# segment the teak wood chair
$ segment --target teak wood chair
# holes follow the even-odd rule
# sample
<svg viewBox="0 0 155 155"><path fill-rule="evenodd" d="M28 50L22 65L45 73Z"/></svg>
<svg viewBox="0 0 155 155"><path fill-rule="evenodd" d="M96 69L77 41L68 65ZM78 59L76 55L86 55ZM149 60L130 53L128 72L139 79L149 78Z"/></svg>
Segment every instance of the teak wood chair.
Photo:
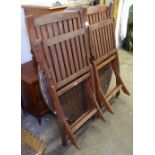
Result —
<svg viewBox="0 0 155 155"><path fill-rule="evenodd" d="M110 11L108 7L104 5L97 5L95 6L94 6L87 8L86 21L89 23L87 24L91 26L93 25L104 21L110 18ZM112 77L112 72L110 64L107 64L106 66L100 69L99 74L99 79L100 83L99 81L101 88L101 90L100 90L102 94L106 93L107 89L109 88L107 87L106 92L105 90L103 86L105 81L105 78L103 81L104 75L102 74L102 70L105 70L107 67L109 74L109 78L110 76L108 83L109 81L109 84L108 85L109 87L111 77ZM98 47L100 47L101 40L100 35L101 35L99 31L98 31L93 34L95 45ZM105 109L110 112L113 113L111 106L109 104L105 104L107 103L104 98L103 98L102 102L104 103L100 105L102 106L105 105ZM95 51L97 53L99 53L99 51L104 50L106 49L98 48L96 48ZM102 55L97 55L99 56L95 59L99 59L101 56ZM117 66L119 72L119 63L117 63ZM109 47L106 50L108 51L110 50ZM102 101L98 99L98 97L97 96L98 101L99 101L101 102ZM109 29L109 27L107 31L111 31ZM106 48L105 46L104 48ZM97 92L99 92L98 90ZM118 62L118 59L117 60ZM119 95L119 92L118 93Z"/></svg>
<svg viewBox="0 0 155 155"><path fill-rule="evenodd" d="M32 32L30 37L35 38L46 39L50 37L54 37L69 32L79 29L82 27L85 27L86 18L87 18L86 14L87 10L91 17L92 16L95 10L96 13L98 8L101 8L98 10L102 10L102 12L108 12L108 11L107 7L98 7L94 6L96 7L89 7L92 9L81 8L83 9L77 10L69 10L62 12L50 14L43 16L36 20L39 21L43 19L45 20L43 21L48 21L50 24L47 25L43 24L38 27L38 31L35 31L34 28L32 21L33 21L33 18L28 18L28 24L29 30L33 31ZM73 121L83 113L86 111L87 107L87 103L89 103L89 100L85 99L86 100L82 99L84 95L81 86L80 86L60 97L60 100L65 101L66 101L63 105L64 112L66 116L69 121ZM108 67L108 68L101 71L101 77L100 79L105 83L102 83L102 88L105 93L109 85L111 77L111 70L109 66ZM77 38L76 41L73 47L74 50L79 50L77 43L79 43L78 42ZM74 94L78 94L79 97L75 98L74 99ZM76 103L80 100L80 104ZM95 24L92 22L90 22L90 24ZM92 13L91 9L92 10L94 11ZM33 50L33 46L32 44L32 48ZM105 19L104 17L102 20ZM65 63L68 64L68 62ZM84 102L84 104L81 103ZM52 112L54 111L53 109Z"/></svg>
<svg viewBox="0 0 155 155"><path fill-rule="evenodd" d="M82 14L86 14L86 9L81 9L83 10L67 10L63 12L59 12L46 15L43 16L37 19L38 22L43 19L45 21L49 23L47 25L43 24L39 26L37 32L34 28L33 21L33 17L30 17L26 19L29 21L27 21L29 29L30 30L32 31L30 37L30 41L32 37L33 38L37 38L44 39L50 38L76 30L81 28L84 26L84 22L82 17L85 16ZM85 96L83 90L83 86L82 84L72 90L69 91L60 97L60 99L63 103L62 107L66 117L71 123L75 120L82 114L87 110L87 106L89 102ZM78 42L77 38L75 44L74 42L73 50L79 50ZM49 105L51 105L49 100L49 104L46 99L45 102L51 110L53 113L54 109ZM69 43L67 40L67 48L71 48ZM71 65L72 72L75 71L74 67L72 66ZM66 64L67 65L69 65L69 63L65 58ZM60 73L59 68L57 71L60 76ZM39 70L39 77L41 72L43 71ZM33 52L33 43L31 46ZM64 69L60 65L60 69ZM67 49L64 48L65 53ZM69 71L68 74L72 74ZM69 60L72 62L74 60ZM42 88L41 91L42 93Z"/></svg>
<svg viewBox="0 0 155 155"><path fill-rule="evenodd" d="M108 111L112 113L113 113L112 109L108 101L121 90L128 95L130 95L130 94L123 82L122 78L121 80L120 72L118 68L118 54L117 50L115 46L114 23L115 25L114 18L111 18L95 24L89 26L89 34L91 51L90 53L91 57L91 61L94 73L94 78L95 78L97 95L97 99L100 104L101 107L105 106ZM98 72L108 64L110 64L114 73L116 77L116 87L113 88L109 93L105 95L102 90L100 84Z"/></svg>
<svg viewBox="0 0 155 155"><path fill-rule="evenodd" d="M38 63L44 71L47 79L49 90L53 103L56 113L60 130L63 145L66 145L67 140L67 134L70 139L72 143L77 147L75 148L80 148L80 146L73 134L76 131L93 116L96 115L104 122L104 118L99 106L95 97L94 91L93 76L91 66L88 59L89 57L88 38L87 29L84 28L70 32L53 37L46 38L48 37L38 37L31 42L33 42L34 52L35 57ZM73 123L69 124L66 119L63 111L61 106L62 104L59 99L61 95L65 94L70 90L82 83L84 83L87 93L87 97L90 98L90 104L89 109L82 115ZM56 19L55 17L51 16L51 18L39 18L34 21L34 23L37 34L45 34L45 29L47 28L51 29L51 20ZM66 17L65 15L63 19Z"/></svg>

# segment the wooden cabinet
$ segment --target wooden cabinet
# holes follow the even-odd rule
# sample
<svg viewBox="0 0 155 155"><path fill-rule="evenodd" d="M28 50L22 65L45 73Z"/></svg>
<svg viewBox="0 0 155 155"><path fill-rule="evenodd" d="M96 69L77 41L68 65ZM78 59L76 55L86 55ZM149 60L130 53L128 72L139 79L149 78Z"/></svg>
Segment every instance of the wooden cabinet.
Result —
<svg viewBox="0 0 155 155"><path fill-rule="evenodd" d="M49 112L49 111L43 100L40 90L39 85L37 70L37 67L33 60L21 65L21 83L22 101L22 108L29 113L36 117L39 122L40 124L41 122L41 117Z"/></svg>
<svg viewBox="0 0 155 155"><path fill-rule="evenodd" d="M24 11L26 16L29 15L34 15L32 16L37 17L51 13L62 11L66 8L68 7L66 6L57 6L59 7L46 6L32 5L22 5L22 8L24 8Z"/></svg>

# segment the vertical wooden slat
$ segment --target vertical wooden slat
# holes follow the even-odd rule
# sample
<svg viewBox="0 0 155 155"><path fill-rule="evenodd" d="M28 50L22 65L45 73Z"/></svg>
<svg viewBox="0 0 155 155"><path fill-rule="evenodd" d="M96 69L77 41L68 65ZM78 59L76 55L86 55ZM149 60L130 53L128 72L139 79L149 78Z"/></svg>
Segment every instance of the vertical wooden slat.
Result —
<svg viewBox="0 0 155 155"><path fill-rule="evenodd" d="M106 25L104 28L104 30L106 41L107 49L107 53L108 53L110 49L109 39L107 27ZM103 17L105 21L107 18L107 16L106 12L103 12Z"/></svg>
<svg viewBox="0 0 155 155"><path fill-rule="evenodd" d="M113 46L112 43L111 33L111 29L110 26L111 28L110 24L111 25L110 23L107 27L108 27L108 31L110 44L110 50L114 49L111 47ZM106 17L106 19L109 19L110 17L110 13L108 9L107 9L105 13Z"/></svg>
<svg viewBox="0 0 155 155"><path fill-rule="evenodd" d="M39 27L38 25L35 30L38 32L36 34L37 38L42 39L43 38Z"/></svg>
<svg viewBox="0 0 155 155"><path fill-rule="evenodd" d="M90 25L94 24L92 15L89 15L89 19Z"/></svg>
<svg viewBox="0 0 155 155"><path fill-rule="evenodd" d="M75 39L73 38L71 39L70 40L71 46L73 58L74 60L76 71L80 70L79 69L79 67L77 59L77 55L76 52L77 54L76 50L75 46L76 48L75 43ZM73 25L72 20L69 20L68 22L69 26L69 30L70 32L73 31Z"/></svg>
<svg viewBox="0 0 155 155"><path fill-rule="evenodd" d="M104 54L108 53L107 52L107 47L105 34L104 29L102 26L100 29L101 30L101 34L103 38L104 51Z"/></svg>
<svg viewBox="0 0 155 155"><path fill-rule="evenodd" d="M47 61L48 66L51 70L51 73L54 80L55 83L56 81L55 73L53 67L54 69L52 61L50 57L50 52L47 46L44 46L45 51L44 55L45 53L45 57ZM47 32L46 26L42 26L39 28L38 26L37 29L38 33L36 34L40 35L39 38L40 36L41 38L41 34L43 39L47 39L49 36Z"/></svg>
<svg viewBox="0 0 155 155"><path fill-rule="evenodd" d="M44 25L40 26L40 27L43 39L47 39L48 37L47 30L46 32L46 27L47 26Z"/></svg>
<svg viewBox="0 0 155 155"><path fill-rule="evenodd" d="M89 24L91 24L91 18L89 14L87 17Z"/></svg>
<svg viewBox="0 0 155 155"><path fill-rule="evenodd" d="M58 58L60 68L62 79L65 79L66 77L66 73L65 69L64 64L62 53L62 51L60 45L61 44L57 44L55 45ZM53 23L53 31L56 37L59 33L58 32L58 24L57 23Z"/></svg>
<svg viewBox="0 0 155 155"><path fill-rule="evenodd" d="M109 49L110 47L109 53L112 49L112 43L111 45L112 42L110 32L110 28L109 30L110 26L111 25L107 25L107 29L109 41Z"/></svg>
<svg viewBox="0 0 155 155"><path fill-rule="evenodd" d="M93 31L90 31L90 35L89 33L90 37L90 39L89 37L90 42L89 46L91 46L91 52L95 58L96 59L97 58L95 45L93 33Z"/></svg>
<svg viewBox="0 0 155 155"><path fill-rule="evenodd" d="M102 28L100 28L99 31L100 36L101 40L101 46L102 50L101 51L101 55L103 56L105 49L104 43L104 39L102 33ZM101 22L102 21L102 17L100 12L96 15L98 15L98 22Z"/></svg>
<svg viewBox="0 0 155 155"><path fill-rule="evenodd" d="M51 63L50 65L52 66L53 70L54 71L50 71L54 73L53 78L54 76L55 81L56 79L56 69L54 65L55 64L53 60L53 59L56 60L58 60L55 58L57 58L55 54L55 50L53 47L49 47L50 49L49 48L50 52L49 53L52 65ZM53 37L54 36L51 24L48 24L46 27L48 33L48 37ZM61 80L59 79L60 75L58 75L57 80ZM52 54L53 52L54 54Z"/></svg>
<svg viewBox="0 0 155 155"><path fill-rule="evenodd" d="M56 49L56 52L58 57L58 61L61 73L62 79L65 79L66 77L66 73L64 64L63 60L62 51L60 45L61 44L57 44L55 45Z"/></svg>
<svg viewBox="0 0 155 155"><path fill-rule="evenodd" d="M80 46L82 55L83 67L87 66L86 65L86 53L85 55L86 52L84 48L84 41L82 36L79 37L80 42Z"/></svg>
<svg viewBox="0 0 155 155"><path fill-rule="evenodd" d="M97 58L101 57L100 56L100 53L101 49L100 48L100 44L99 39L100 41L98 31L94 31L94 35L96 39L95 40L97 41L95 41L97 53ZM98 22L95 14L92 14L93 24L97 23Z"/></svg>
<svg viewBox="0 0 155 155"><path fill-rule="evenodd" d="M111 25L111 30L112 42L113 48L115 48L115 35L113 27L113 22Z"/></svg>
<svg viewBox="0 0 155 155"><path fill-rule="evenodd" d="M57 83L58 82L62 80L60 72L60 69L57 56L56 50L54 46L50 46L50 53L53 63L55 74L57 79Z"/></svg>
<svg viewBox="0 0 155 155"><path fill-rule="evenodd" d="M68 56L71 69L71 72L72 74L75 73L75 65L73 60L73 56L71 50L71 45L69 40L67 40L66 42L65 40L67 50L68 52ZM68 26L67 21L63 21L63 24L65 33L69 32L69 30Z"/></svg>
<svg viewBox="0 0 155 155"><path fill-rule="evenodd" d="M110 34L111 42L111 50L114 49L114 43L113 36L112 32L113 34L112 24L110 24L109 27Z"/></svg>
<svg viewBox="0 0 155 155"><path fill-rule="evenodd" d="M49 37L53 37L54 36L53 33L51 24L48 24L47 27L47 31L49 35Z"/></svg>
<svg viewBox="0 0 155 155"><path fill-rule="evenodd" d="M107 30L105 26L104 25L103 30L105 37L105 43L107 48L106 49L106 53L108 53L109 49L109 45L108 41Z"/></svg>
<svg viewBox="0 0 155 155"><path fill-rule="evenodd" d="M91 32L93 33L93 36L94 40L93 40L95 44L96 57L98 60L99 56L99 52L98 45L98 41L96 36L96 32L95 31Z"/></svg>
<svg viewBox="0 0 155 155"><path fill-rule="evenodd" d="M76 17L77 23L77 29L83 28L82 27L81 21L79 16L77 19Z"/></svg>
<svg viewBox="0 0 155 155"><path fill-rule="evenodd" d="M89 63L89 59L90 55L89 54L90 52L88 46L89 48L88 36L88 32L86 30L86 33L82 36L84 41L85 49L85 51L86 55L85 53L86 57L85 55L86 65L90 64Z"/></svg>
<svg viewBox="0 0 155 155"><path fill-rule="evenodd" d="M98 44L99 50L99 54L101 58L102 55L102 42L100 34L100 29L99 28L96 32L97 34ZM95 14L96 21L94 22L98 23L99 21L98 14Z"/></svg>
<svg viewBox="0 0 155 155"><path fill-rule="evenodd" d="M87 66L86 65L85 56L86 58L84 46L84 41L82 36L79 36L80 46L81 51L80 49L82 57L83 67ZM78 29L80 29L82 25L81 24L80 18L77 18L77 21Z"/></svg>
<svg viewBox="0 0 155 155"><path fill-rule="evenodd" d="M64 64L66 69L67 76L70 76L71 74L71 72L68 58L68 52L67 51L65 42L62 42L61 45L63 56L64 60ZM63 27L62 22L60 22L58 23L60 35L61 34L65 33L64 32L64 31Z"/></svg>
<svg viewBox="0 0 155 155"><path fill-rule="evenodd" d="M50 53L50 49L45 45L44 44L45 55L48 65L50 69L50 73L51 73L55 83L56 83L56 79L54 69L52 62L51 56Z"/></svg>
<svg viewBox="0 0 155 155"><path fill-rule="evenodd" d="M99 56L98 49L96 36L95 32L92 32L92 36L94 40L94 46L95 44L93 53L95 54L95 58L98 58ZM94 22L93 15L90 15L90 25L94 24Z"/></svg>
<svg viewBox="0 0 155 155"><path fill-rule="evenodd" d="M78 60L80 69L82 69L83 66L82 61L81 51L80 48L79 39L78 38L80 37L76 37L75 40L76 47L77 51ZM75 30L79 29L77 27L77 20L75 19L73 19L73 24L74 30Z"/></svg>
<svg viewBox="0 0 155 155"><path fill-rule="evenodd" d="M104 39L103 37L101 27L99 30L100 37L101 49L101 55L99 56L103 56L105 52Z"/></svg>
<svg viewBox="0 0 155 155"><path fill-rule="evenodd" d="M97 58L98 54L97 56L97 51L95 41L94 42L95 37L93 32L92 31L91 35L93 39L92 40L93 47L92 50L94 51L92 51L94 55L95 58ZM93 23L93 19L91 14L89 15L88 16L89 20L89 24L92 25Z"/></svg>
<svg viewBox="0 0 155 155"><path fill-rule="evenodd" d="M101 41L102 53L101 51L102 57L105 53L105 44L104 46L105 42L104 36L102 32L102 29L100 27L99 31L101 39ZM101 13L98 13L98 18L100 23L102 20L102 18Z"/></svg>

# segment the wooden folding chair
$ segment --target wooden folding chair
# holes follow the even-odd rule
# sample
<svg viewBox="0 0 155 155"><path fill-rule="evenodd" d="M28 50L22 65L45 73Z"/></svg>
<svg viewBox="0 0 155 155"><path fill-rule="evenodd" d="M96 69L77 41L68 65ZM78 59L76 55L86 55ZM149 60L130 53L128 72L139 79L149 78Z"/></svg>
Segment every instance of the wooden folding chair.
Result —
<svg viewBox="0 0 155 155"><path fill-rule="evenodd" d="M118 54L117 50L115 46L115 42L114 25L115 25L114 18L109 18L111 19L105 20L103 21L89 26L89 34L90 40L91 54L90 52L91 57L91 61L94 73L94 76L96 84L96 89L97 93L96 94L97 99L100 104L101 107L105 106L108 111L112 113L113 113L112 109L108 101L116 94L121 90L123 90L123 92L129 95L130 94L126 87L125 86L121 78L120 73L118 67ZM109 94L104 94L102 89L101 88L99 78L98 71L105 67L105 66L109 64L110 64L112 68L116 77L116 87L113 88L112 91L109 92Z"/></svg>
<svg viewBox="0 0 155 155"><path fill-rule="evenodd" d="M85 28L77 30L56 36L53 36L51 26L51 20L57 21L57 17L62 19L62 16L56 17L48 15L49 18L44 18L44 17L36 19L34 22L36 33L42 35L33 40L33 47L35 57L38 63L44 71L45 73L49 88L49 90L52 100L56 113L60 130L63 145L66 145L67 140L66 142L67 134L73 144L78 148L80 148L80 146L73 134L76 131L93 116L96 115L102 120L104 121L104 118L96 100L94 92L94 87L91 66L88 59L89 57L88 36ZM89 109L77 119L74 123L70 124L67 121L64 113L62 109L62 102L60 102L60 97L64 94L73 89L83 83L87 96L90 100ZM51 35L51 37L47 37L47 33L46 33L45 29L48 29L48 35ZM67 16L63 16L63 20L65 21L65 18L69 18ZM55 28L53 33L58 33Z"/></svg>
<svg viewBox="0 0 155 155"><path fill-rule="evenodd" d="M40 26L38 32L35 31L34 28L32 21L33 21L33 18L28 18L28 28L33 32L29 33L31 34L30 38L36 38L45 39L51 37L58 36L58 35L73 31L85 26L86 18L86 14L87 8L83 8L79 10L68 10L63 12L55 13L43 16L44 20L48 21L50 18L50 25L46 26L44 25ZM89 103L89 100L83 100L81 96L83 96L82 86L80 86L61 96L60 100L64 101L65 100L66 101L63 105L64 112L66 116L69 121L73 121L83 113L86 111L87 107L87 103ZM111 77L111 70L109 66L108 65L107 69L103 69L101 72L101 78L103 91L106 92L107 89L109 85ZM78 94L79 97L78 97L74 100L73 96L75 95L73 94ZM54 111L51 106L50 107L48 103L48 107ZM76 102L80 100L80 104L76 103ZM75 51L75 49L76 43L73 47ZM93 9L97 7L92 7L90 8ZM108 10L106 9L102 9L106 11ZM33 44L32 46L31 44L32 48L33 50ZM77 44L78 40L76 40ZM84 102L84 104L81 103Z"/></svg>
<svg viewBox="0 0 155 155"><path fill-rule="evenodd" d="M102 5L95 5L97 6L93 6L88 8L87 9L86 21L90 24L89 25L97 24L95 23L103 22L105 20L109 19L111 17L110 12L110 8L108 6ZM110 67L110 65L108 65L103 69L104 71L107 67L107 73L105 74L110 76L107 79L105 76L102 72L102 68L99 74L99 76L101 84L102 89L104 93L106 93L108 89L108 87L105 88L104 85L106 84L104 84L106 81L107 85L108 86L109 86L111 77L112 77L112 71ZM120 71L119 62L119 58L117 56L116 61L116 66L119 73ZM96 38L96 40L99 34L97 32L95 35ZM118 97L120 93L119 90L116 95ZM119 81L116 81L116 83L119 83ZM109 27L108 30L109 32ZM109 48L108 46L107 48Z"/></svg>
<svg viewBox="0 0 155 155"><path fill-rule="evenodd" d="M33 23L33 17L31 17L27 18L28 28L33 32L29 33L31 34L30 39L31 41L31 38L36 38L45 39L57 36L82 28L84 23L82 16L85 16L82 14L86 14L86 9L82 9L84 10L66 10L63 12L59 12L46 15L39 18L38 21L43 18L46 22L47 21L51 23L46 26L47 25L42 25L38 27L38 31L35 31ZM68 119L71 123L75 120L82 114L87 110L87 104L90 101L84 98L84 94L82 89L83 85L80 85L74 89L69 91L65 94L60 97L60 100L64 102L62 106L67 120ZM54 113L54 109L52 109L50 98L48 92L49 91L43 91L42 86L44 86L45 81L43 77L44 77L41 70L39 70L39 75L41 90L42 93L44 98L45 98L45 102L48 106L50 110ZM74 46L74 50L76 50L76 46L77 46L78 41L77 38ZM31 46L33 52L33 43ZM67 43L67 47L71 45ZM76 98L75 99L74 95L77 94ZM43 92L47 92L46 94ZM68 64L68 62L65 63ZM42 83L40 82L43 81Z"/></svg>

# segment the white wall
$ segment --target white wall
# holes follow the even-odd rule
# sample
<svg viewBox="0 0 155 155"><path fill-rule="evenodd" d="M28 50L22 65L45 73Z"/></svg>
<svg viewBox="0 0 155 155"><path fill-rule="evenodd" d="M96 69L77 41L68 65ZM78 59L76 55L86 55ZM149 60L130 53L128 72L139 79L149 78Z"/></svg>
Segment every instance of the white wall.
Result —
<svg viewBox="0 0 155 155"><path fill-rule="evenodd" d="M30 52L30 45L28 35L25 24L25 17L23 9L21 9L21 63L24 63L32 59L32 56Z"/></svg>

